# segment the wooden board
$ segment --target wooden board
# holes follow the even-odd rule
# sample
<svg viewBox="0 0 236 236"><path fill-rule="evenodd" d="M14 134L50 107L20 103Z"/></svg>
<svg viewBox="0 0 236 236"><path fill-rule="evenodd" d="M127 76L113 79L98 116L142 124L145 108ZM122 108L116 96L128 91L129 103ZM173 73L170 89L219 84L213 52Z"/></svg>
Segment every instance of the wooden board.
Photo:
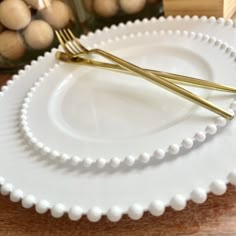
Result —
<svg viewBox="0 0 236 236"><path fill-rule="evenodd" d="M236 10L236 0L163 0L165 14L166 16L173 15L171 16L182 15L187 15L194 16L192 15L207 16L211 16L229 18L233 15Z"/></svg>
<svg viewBox="0 0 236 236"><path fill-rule="evenodd" d="M224 16L225 18L229 18L235 13L236 9L236 0L228 0L224 2Z"/></svg>

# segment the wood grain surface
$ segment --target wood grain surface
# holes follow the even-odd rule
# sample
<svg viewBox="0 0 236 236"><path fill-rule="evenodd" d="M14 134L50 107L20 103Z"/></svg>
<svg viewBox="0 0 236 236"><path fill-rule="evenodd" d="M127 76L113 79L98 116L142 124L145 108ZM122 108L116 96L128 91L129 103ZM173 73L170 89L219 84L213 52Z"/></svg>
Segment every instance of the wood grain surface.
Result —
<svg viewBox="0 0 236 236"><path fill-rule="evenodd" d="M86 236L92 235L97 236L106 236L110 235L114 236L118 235L122 236L127 235L142 236L156 236L193 235L201 236L205 235L224 236L236 236L236 188L230 184L226 193L222 196L215 196L210 193L208 199L203 205L198 205L192 202L188 202L186 209L180 212L177 212L168 207L163 217L152 217L149 213L145 213L142 219L134 221L125 216L117 223L111 223L104 217L98 223L91 223L84 216L80 221L74 222L70 221L66 215L59 219L53 218L48 211L46 214L40 215L33 209L24 209L20 203L12 203L8 197L4 197L0 195L0 236L13 236L42 235L47 236L51 235L60 236L71 236L75 235ZM0 75L0 88L11 76L9 75Z"/></svg>
<svg viewBox="0 0 236 236"><path fill-rule="evenodd" d="M234 0L163 0L165 16L169 16L170 15L174 16L179 15L185 15L187 14L191 16L196 15L200 15L220 17L229 18L233 15L236 9L236 1Z"/></svg>

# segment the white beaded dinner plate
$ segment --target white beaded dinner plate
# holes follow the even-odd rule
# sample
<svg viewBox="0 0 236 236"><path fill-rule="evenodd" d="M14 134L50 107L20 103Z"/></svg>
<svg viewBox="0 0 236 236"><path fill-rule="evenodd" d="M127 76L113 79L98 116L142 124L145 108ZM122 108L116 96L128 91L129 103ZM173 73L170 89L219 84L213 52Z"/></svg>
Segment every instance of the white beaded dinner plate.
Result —
<svg viewBox="0 0 236 236"><path fill-rule="evenodd" d="M166 206L171 206L176 210L182 210L186 205L186 201L190 199L197 203L205 202L208 191L221 196L226 190L226 184L230 182L236 184L236 167L234 142L236 135L236 123L232 121L222 129L218 129L219 134L215 136L207 136L206 142L193 150L183 153L178 158L164 159L160 164L139 165L128 168L124 167L114 170L107 168L100 171L95 168L87 169L65 165L60 165L42 158L40 154L32 150L22 137L22 133L19 124L19 116L26 94L38 79L55 66L54 54L56 49L30 64L3 87L0 97L0 105L1 109L0 118L0 176L1 194L10 195L10 199L14 202L22 201L22 205L26 208L34 207L38 213L42 214L50 210L53 217L60 217L67 212L71 220L78 220L84 213L90 221L98 221L102 215L106 215L110 221L117 221L126 213L133 219L140 219L144 211L148 210L154 215L158 216L163 214ZM202 19L185 17L179 18L174 18L147 21L130 23L102 31L98 31L94 34L81 38L84 44L90 46L96 43L126 34L164 29L165 30L174 29L188 30L205 33L219 38L235 47L235 41L236 31L234 22L228 21L203 18ZM235 110L235 104L231 107Z"/></svg>
<svg viewBox="0 0 236 236"><path fill-rule="evenodd" d="M226 120L217 115L155 85L140 78L120 73L86 67L76 64L61 64L56 65L48 74L38 80L28 93L22 106L21 117L21 125L24 135L33 148L45 154L44 156L64 162L71 161L81 163L86 167L96 164L100 168L109 163L112 167L119 167L121 163L131 166L137 161L147 163L153 159L161 160L168 154L175 155L179 153L181 149L189 149L195 146L194 142L205 142L207 134L213 135L217 132L217 128L226 125ZM236 69L233 50L220 41L205 35L198 33L183 31L156 31L127 35L120 38L111 38L106 42L97 46L142 67L186 75L225 84L236 86ZM187 88L224 109L229 109L236 95L203 89Z"/></svg>

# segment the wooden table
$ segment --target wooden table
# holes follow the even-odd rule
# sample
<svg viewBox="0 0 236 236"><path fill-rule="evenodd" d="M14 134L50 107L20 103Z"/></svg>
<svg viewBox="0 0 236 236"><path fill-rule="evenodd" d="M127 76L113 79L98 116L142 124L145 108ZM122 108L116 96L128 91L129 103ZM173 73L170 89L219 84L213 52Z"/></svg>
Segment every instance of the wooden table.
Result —
<svg viewBox="0 0 236 236"><path fill-rule="evenodd" d="M93 235L104 236L111 235L115 236L130 235L156 236L193 235L212 235L217 236L236 235L236 187L229 185L226 193L222 196L214 196L210 194L206 203L199 205L189 202L186 209L180 212L177 212L168 207L163 216L157 218L152 216L147 212L140 221L136 221L130 220L127 216L123 217L121 221L117 223L111 223L104 217L97 223L91 223L84 216L79 222L71 222L66 215L59 219L52 218L49 212L43 215L37 214L34 209L24 209L19 203L17 204L11 202L8 197L4 197L0 195L0 236L13 235L21 236L32 235L56 235L71 236L75 235L86 236ZM0 88L10 77L10 75L0 75Z"/></svg>

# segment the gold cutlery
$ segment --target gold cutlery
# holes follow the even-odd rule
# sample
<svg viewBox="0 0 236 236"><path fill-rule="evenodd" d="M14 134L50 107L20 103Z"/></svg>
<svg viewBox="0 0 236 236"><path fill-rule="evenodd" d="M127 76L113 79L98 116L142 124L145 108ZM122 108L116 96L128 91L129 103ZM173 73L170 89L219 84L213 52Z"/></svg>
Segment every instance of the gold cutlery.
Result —
<svg viewBox="0 0 236 236"><path fill-rule="evenodd" d="M150 72L167 80L173 83L181 84L189 86L198 87L213 90L232 93L236 93L236 87L233 87L217 83L210 81L199 79L192 77L176 74L160 71L148 69L144 69L145 71ZM130 74L133 74L133 72L125 70L125 69L116 64L107 63L94 60L80 57L81 56L72 56L69 54L63 52L57 51L56 54L56 58L59 60L66 62L73 63L77 63L83 65L102 68Z"/></svg>
<svg viewBox="0 0 236 236"><path fill-rule="evenodd" d="M234 114L224 110L201 97L196 95L193 93L177 85L162 78L135 65L98 48L93 49L89 50L80 43L79 39L74 36L70 29L64 29L62 30L56 30L55 32L58 39L65 52L72 56L87 56L91 54L94 54L102 56L107 59L118 64L118 65L126 70L133 72L133 74L140 76L149 81L158 85L163 88L168 90L184 98L205 108L227 119L232 119L234 116Z"/></svg>

